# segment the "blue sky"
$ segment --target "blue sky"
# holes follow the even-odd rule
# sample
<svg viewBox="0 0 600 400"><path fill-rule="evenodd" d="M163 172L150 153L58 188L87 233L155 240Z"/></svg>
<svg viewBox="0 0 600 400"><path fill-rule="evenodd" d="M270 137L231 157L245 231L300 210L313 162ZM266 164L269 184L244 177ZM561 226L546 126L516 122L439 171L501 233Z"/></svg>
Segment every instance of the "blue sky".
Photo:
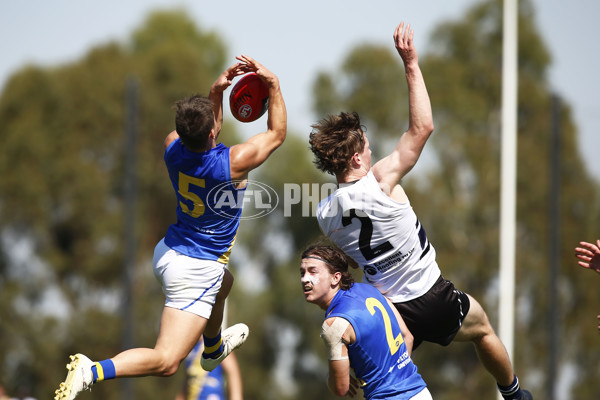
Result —
<svg viewBox="0 0 600 400"><path fill-rule="evenodd" d="M158 8L184 7L203 29L215 30L224 38L233 56L242 53L250 54L279 75L288 107L290 128L294 131L308 131L314 117L310 111L310 85L316 70L335 68L350 49L359 43L368 41L392 45L392 33L398 22L404 20L411 22L415 30L417 48L423 52L432 29L443 20L460 18L466 8L478 0L425 0L409 2L397 0L361 2L350 0L305 0L297 3L268 0L219 2L154 0L103 1L39 0L4 1L0 9L0 47L2 51L0 62L0 86L12 72L28 63L55 66L78 59L93 46L112 40L123 40L143 22L149 11ZM596 19L600 12L600 2L589 0L533 0L537 13L534 23L538 26L553 57L550 78L551 85L572 107L580 135L579 146L588 169L600 182L600 102L596 99L600 89L600 55L593 43L600 33ZM242 126L250 133L262 131L264 120Z"/></svg>

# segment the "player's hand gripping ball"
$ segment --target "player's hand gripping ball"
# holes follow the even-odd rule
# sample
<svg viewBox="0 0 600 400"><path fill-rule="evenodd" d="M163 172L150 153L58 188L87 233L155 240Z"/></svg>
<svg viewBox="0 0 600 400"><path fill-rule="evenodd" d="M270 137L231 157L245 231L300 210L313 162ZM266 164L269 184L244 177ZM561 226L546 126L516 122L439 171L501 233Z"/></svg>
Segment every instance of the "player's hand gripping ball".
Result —
<svg viewBox="0 0 600 400"><path fill-rule="evenodd" d="M241 78L234 86L229 96L230 108L232 113L236 119L242 122L252 122L258 119L267 111L269 98L269 89L267 84L255 73L248 73Z"/></svg>

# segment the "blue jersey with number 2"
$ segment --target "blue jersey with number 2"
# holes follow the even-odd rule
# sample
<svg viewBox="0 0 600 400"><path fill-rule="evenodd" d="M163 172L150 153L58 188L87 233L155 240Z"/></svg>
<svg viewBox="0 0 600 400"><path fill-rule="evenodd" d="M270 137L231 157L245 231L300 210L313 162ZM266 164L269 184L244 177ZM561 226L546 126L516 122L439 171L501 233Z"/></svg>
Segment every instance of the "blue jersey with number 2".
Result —
<svg viewBox="0 0 600 400"><path fill-rule="evenodd" d="M335 317L340 317L349 321L356 334L356 341L348 346L350 365L353 369L357 378L364 382L364 395L367 400L376 399L393 399L400 400L409 399L424 389L426 385L409 355L396 318L388 303L379 290L368 284L355 283L349 290L339 290L333 299L326 313L326 318Z"/></svg>

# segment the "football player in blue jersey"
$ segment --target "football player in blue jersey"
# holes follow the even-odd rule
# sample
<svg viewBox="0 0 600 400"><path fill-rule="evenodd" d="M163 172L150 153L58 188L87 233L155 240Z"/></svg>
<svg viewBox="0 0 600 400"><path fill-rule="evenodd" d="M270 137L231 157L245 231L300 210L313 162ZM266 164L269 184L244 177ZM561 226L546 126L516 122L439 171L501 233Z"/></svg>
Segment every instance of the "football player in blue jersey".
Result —
<svg viewBox="0 0 600 400"><path fill-rule="evenodd" d="M166 137L164 158L177 199L177 222L169 227L165 236L156 246L153 261L154 274L162 285L166 298L160 325L160 331L154 348L136 348L125 351L110 359L94 362L81 353L71 356L67 377L56 392L55 400L72 400L82 391L99 381L120 377L153 376L172 376L203 334L205 346L200 365L210 372L233 350L244 342L248 334L248 327L244 324L237 324L221 332L225 300L233 284L233 275L226 269L230 252L235 240L243 205L243 192L247 184L249 172L263 163L285 140L287 128L287 114L277 75L250 57L242 55L237 57L238 62L225 70L213 84L207 97L197 95L178 101L175 105L175 130ZM243 143L229 147L217 142L223 119L223 91L231 85L234 78L249 72L255 72L269 87L269 99L266 131L253 136ZM221 201L232 197L238 201Z"/></svg>
<svg viewBox="0 0 600 400"><path fill-rule="evenodd" d="M318 244L309 247L302 253L300 271L302 288L306 301L317 305L325 311L325 320L322 326L321 336L328 348L329 370L328 385L331 391L338 396L355 395L357 386L361 387L367 400L375 399L402 400L421 400L432 399L430 392L410 357L412 345L412 336L394 306L373 286L355 282L348 269L348 259L342 251L332 246Z"/></svg>

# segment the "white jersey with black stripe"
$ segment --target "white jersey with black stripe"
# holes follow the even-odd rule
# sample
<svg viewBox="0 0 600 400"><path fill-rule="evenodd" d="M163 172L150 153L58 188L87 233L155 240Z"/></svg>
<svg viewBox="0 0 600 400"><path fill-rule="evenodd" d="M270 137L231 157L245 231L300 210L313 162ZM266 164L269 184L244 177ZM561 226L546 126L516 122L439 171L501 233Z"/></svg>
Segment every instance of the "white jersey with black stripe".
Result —
<svg viewBox="0 0 600 400"><path fill-rule="evenodd" d="M435 251L408 200L402 203L392 199L382 191L373 173L369 171L367 175L355 183L338 188L335 192L318 204L317 215L320 228L331 240L364 269L363 281L376 287L394 303L402 302L414 299L424 294L430 289L441 274L436 261Z"/></svg>

